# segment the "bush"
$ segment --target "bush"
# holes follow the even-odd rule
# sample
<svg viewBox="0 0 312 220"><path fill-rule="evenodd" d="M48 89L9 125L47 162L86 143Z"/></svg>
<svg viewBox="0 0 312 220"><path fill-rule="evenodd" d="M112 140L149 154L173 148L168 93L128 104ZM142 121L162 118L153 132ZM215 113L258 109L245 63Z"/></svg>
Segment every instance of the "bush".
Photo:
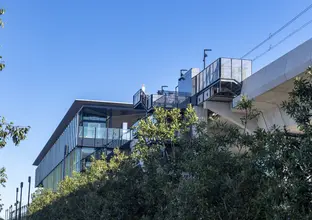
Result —
<svg viewBox="0 0 312 220"><path fill-rule="evenodd" d="M312 183L312 145L310 115L312 107L312 85L310 76L304 79L297 79L295 85L288 102L283 103L283 107L290 116L298 123L301 133L294 134L282 128L274 127L268 131L259 129L253 133L249 133L236 127L231 126L214 119L204 123L198 123L194 110L190 106L182 115L178 109L167 111L159 108L155 112L155 121L146 120L140 123L138 129L139 141L135 148L134 153L128 156L116 150L113 158L108 162L102 160L94 161L90 169L86 173L76 174L71 178L67 178L60 183L57 193L45 190L35 195L32 203L29 209L30 219L151 219L292 219L311 219ZM242 121L245 127L247 121L259 112L251 108L252 102L245 99L241 105L246 110L246 114ZM192 133L195 129L196 134Z"/></svg>

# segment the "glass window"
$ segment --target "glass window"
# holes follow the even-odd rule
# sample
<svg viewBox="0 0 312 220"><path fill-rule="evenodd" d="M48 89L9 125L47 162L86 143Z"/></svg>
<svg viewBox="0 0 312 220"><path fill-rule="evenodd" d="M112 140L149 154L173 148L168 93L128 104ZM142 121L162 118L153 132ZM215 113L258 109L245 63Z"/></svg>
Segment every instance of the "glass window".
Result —
<svg viewBox="0 0 312 220"><path fill-rule="evenodd" d="M232 59L232 78L239 82L241 82L242 74L242 67L241 69L242 60L234 59Z"/></svg>
<svg viewBox="0 0 312 220"><path fill-rule="evenodd" d="M197 79L196 86L196 92L197 94L200 90L200 74L198 74L196 78Z"/></svg>
<svg viewBox="0 0 312 220"><path fill-rule="evenodd" d="M232 79L231 68L231 59L223 58L221 58L221 77L227 79Z"/></svg>
<svg viewBox="0 0 312 220"><path fill-rule="evenodd" d="M251 60L242 60L242 80L246 79L248 77L252 74L252 65Z"/></svg>
<svg viewBox="0 0 312 220"><path fill-rule="evenodd" d="M199 84L200 82L199 91L203 90L204 86L203 82L204 80L204 72L203 70L200 74L200 79Z"/></svg>
<svg viewBox="0 0 312 220"><path fill-rule="evenodd" d="M219 79L219 71L218 64L218 60L216 61L215 62L211 64L211 72L210 79L210 83L212 83Z"/></svg>
<svg viewBox="0 0 312 220"><path fill-rule="evenodd" d="M205 87L209 86L210 82L210 76L211 68L209 65L206 69L205 74L205 79L206 77L205 81L206 85L205 83Z"/></svg>
<svg viewBox="0 0 312 220"><path fill-rule="evenodd" d="M95 152L95 149L94 148L90 148L84 147L85 148L81 148L81 159L83 159Z"/></svg>
<svg viewBox="0 0 312 220"><path fill-rule="evenodd" d="M192 78L192 95L196 94L196 76Z"/></svg>

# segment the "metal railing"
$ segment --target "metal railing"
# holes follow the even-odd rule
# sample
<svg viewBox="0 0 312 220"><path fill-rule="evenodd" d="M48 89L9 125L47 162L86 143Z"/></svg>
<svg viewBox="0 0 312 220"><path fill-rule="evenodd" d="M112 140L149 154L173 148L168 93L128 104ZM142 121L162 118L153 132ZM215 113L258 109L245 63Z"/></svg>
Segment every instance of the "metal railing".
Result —
<svg viewBox="0 0 312 220"><path fill-rule="evenodd" d="M29 206L25 205L21 207L21 216L19 216L19 213L20 209L18 208L17 210L12 206L8 209L5 211L5 220L27 220L27 215L28 207Z"/></svg>
<svg viewBox="0 0 312 220"><path fill-rule="evenodd" d="M99 148L85 157L80 160L80 161L76 164L80 166L81 171L85 170L91 166L92 158L92 157L96 160L101 159L104 152L107 156L108 154L108 150L112 152L113 148L121 147L125 144L134 139L136 131L135 129L135 125L130 129L118 129L123 131L124 132L117 134L119 135L113 135L111 140L106 144L103 147Z"/></svg>
<svg viewBox="0 0 312 220"><path fill-rule="evenodd" d="M158 94L149 96L148 107L149 110L156 107L161 107L167 109L175 108L179 108L181 107L181 103L185 102L187 99L191 97L191 95L190 93L186 93L170 91L164 91L164 93L162 94Z"/></svg>
<svg viewBox="0 0 312 220"><path fill-rule="evenodd" d="M79 126L79 138L89 138L102 139L106 139L111 140L114 138L119 137L126 131L130 129L113 128L109 128L93 127L83 126Z"/></svg>
<svg viewBox="0 0 312 220"><path fill-rule="evenodd" d="M148 97L142 89L138 90L133 96L133 103L134 107L135 107L140 104L141 104L145 107L147 105L147 101Z"/></svg>

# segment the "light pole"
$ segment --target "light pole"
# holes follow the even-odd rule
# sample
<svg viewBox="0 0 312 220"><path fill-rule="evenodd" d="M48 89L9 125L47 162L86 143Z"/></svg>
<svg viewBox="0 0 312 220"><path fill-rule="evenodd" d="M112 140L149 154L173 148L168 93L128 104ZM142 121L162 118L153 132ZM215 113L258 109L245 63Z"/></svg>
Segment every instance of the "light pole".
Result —
<svg viewBox="0 0 312 220"><path fill-rule="evenodd" d="M16 189L16 197L15 210L15 219L17 220L17 216L18 218L17 213L18 199L18 193L19 189L17 187Z"/></svg>
<svg viewBox="0 0 312 220"><path fill-rule="evenodd" d="M180 72L180 78L178 79L179 81L184 80L185 80L184 75L183 77L183 72L187 72L189 70L185 69L181 69Z"/></svg>
<svg viewBox="0 0 312 220"><path fill-rule="evenodd" d="M13 213L12 209L13 211L13 207L12 204L9 208L9 220L12 220L13 218L12 213Z"/></svg>
<svg viewBox="0 0 312 220"><path fill-rule="evenodd" d="M22 200L22 196L23 182L21 182L20 185L21 190L20 191L20 196L19 211L19 220L21 220L21 210Z"/></svg>
<svg viewBox="0 0 312 220"><path fill-rule="evenodd" d="M164 85L162 86L161 87L161 92L164 92L164 88L168 88L168 86Z"/></svg>
<svg viewBox="0 0 312 220"><path fill-rule="evenodd" d="M206 62L205 64L206 60L206 57L208 57L208 54L205 52L209 52L213 50L209 49L204 49L204 55L203 59L204 65L204 70L206 67Z"/></svg>
<svg viewBox="0 0 312 220"><path fill-rule="evenodd" d="M29 208L30 200L30 195L31 181L31 176L29 176L28 179L29 188L28 189L28 203L27 204Z"/></svg>

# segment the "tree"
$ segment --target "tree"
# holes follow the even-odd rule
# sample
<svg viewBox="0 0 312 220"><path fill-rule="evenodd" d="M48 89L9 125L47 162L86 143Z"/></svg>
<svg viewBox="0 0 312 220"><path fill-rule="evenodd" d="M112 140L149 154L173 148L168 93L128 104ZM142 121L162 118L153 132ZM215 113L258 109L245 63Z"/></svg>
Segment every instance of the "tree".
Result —
<svg viewBox="0 0 312 220"><path fill-rule="evenodd" d="M107 162L105 158L93 162L90 169L84 173L76 174L71 178L67 178L61 182L56 192L49 191L36 195L30 208L30 220L45 219L165 219L171 220L176 219L253 219L257 220L272 219L312 219L312 167L312 126L311 122L312 102L312 84L311 67L306 72L307 77L296 79L293 90L290 94L289 99L283 103L283 108L298 124L300 133L292 133L285 128L281 128L276 126L269 130L259 129L252 133L240 129L215 119L208 122L198 123L194 111L190 106L184 113L177 109L170 110L156 109L152 119L141 120L137 129L138 142L132 155L127 155L117 150L111 160ZM245 112L242 122L245 128L249 120L253 118L260 112L252 108L252 101L244 98L239 106Z"/></svg>
<svg viewBox="0 0 312 220"><path fill-rule="evenodd" d="M6 146L8 139L12 139L13 143L17 146L21 141L25 139L30 127L13 126L15 125L12 122L8 123L5 119L5 118L0 116L0 149ZM0 186L5 187L6 179L7 181L7 176L5 172L5 168L3 167L1 168L0 169ZM0 71L2 71L5 66L5 65L2 61L2 56L0 56ZM4 9L0 9L0 16L4 14L5 10ZM0 26L3 28L4 24L1 18L0 19ZM1 213L2 209L3 204L0 204L0 211Z"/></svg>
<svg viewBox="0 0 312 220"><path fill-rule="evenodd" d="M25 139L30 127L27 127L15 126L12 122L8 123L6 122L5 118L0 116L0 149L6 146L8 139L11 139L16 147L20 142ZM0 186L5 187L6 179L7 181L7 176L5 172L5 168L3 167L1 168L0 169ZM0 204L0 213L2 210L2 204Z"/></svg>

